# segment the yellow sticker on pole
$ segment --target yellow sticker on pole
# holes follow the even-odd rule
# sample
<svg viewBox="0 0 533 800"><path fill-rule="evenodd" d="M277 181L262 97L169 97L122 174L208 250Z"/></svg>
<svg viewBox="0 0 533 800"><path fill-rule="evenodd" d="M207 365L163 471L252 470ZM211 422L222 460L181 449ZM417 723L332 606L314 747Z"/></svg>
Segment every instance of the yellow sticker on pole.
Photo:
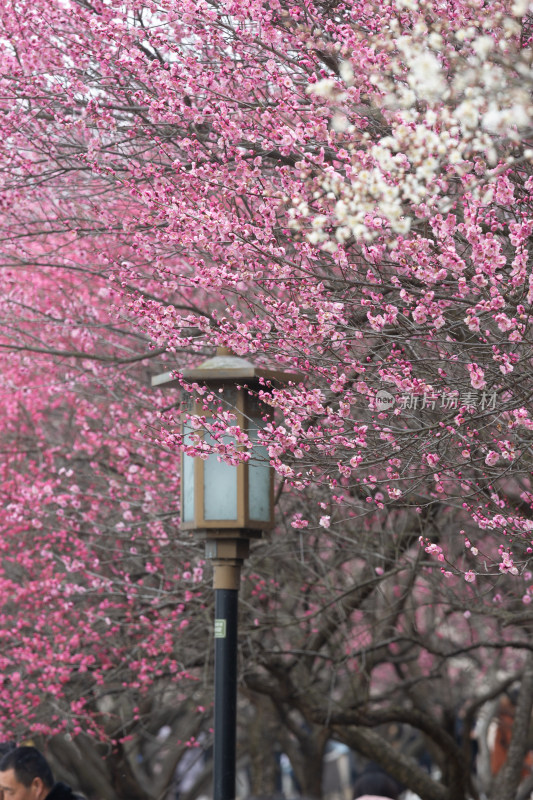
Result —
<svg viewBox="0 0 533 800"><path fill-rule="evenodd" d="M214 626L214 634L215 638L226 638L226 619L215 619Z"/></svg>

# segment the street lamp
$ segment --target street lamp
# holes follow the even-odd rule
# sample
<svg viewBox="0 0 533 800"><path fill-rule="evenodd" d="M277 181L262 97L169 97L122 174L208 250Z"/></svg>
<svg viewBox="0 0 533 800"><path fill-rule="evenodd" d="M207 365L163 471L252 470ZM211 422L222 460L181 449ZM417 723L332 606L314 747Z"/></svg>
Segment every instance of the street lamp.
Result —
<svg viewBox="0 0 533 800"><path fill-rule="evenodd" d="M214 452L204 459L182 453L181 476L181 528L203 532L206 542L206 555L213 563L213 585L215 592L215 693L214 716L214 763L213 768L214 800L235 800L236 742L238 593L242 563L249 553L250 539L260 537L262 532L272 528L274 523L274 500L273 473L265 448L255 443L250 460L234 466L225 462ZM180 386L182 382L202 386L236 415L236 425L247 434L251 442L256 442L267 410L253 393L259 388L268 391L272 384L301 380L299 375L260 367L224 348L218 348L216 355L194 369L184 370L178 379L174 373L166 373L152 378L152 387ZM184 444L190 443L199 432L184 421L181 428ZM191 414L206 414L201 395L192 398ZM205 431L202 435L206 444L215 445L217 441ZM222 444L228 444L232 438L222 436Z"/></svg>

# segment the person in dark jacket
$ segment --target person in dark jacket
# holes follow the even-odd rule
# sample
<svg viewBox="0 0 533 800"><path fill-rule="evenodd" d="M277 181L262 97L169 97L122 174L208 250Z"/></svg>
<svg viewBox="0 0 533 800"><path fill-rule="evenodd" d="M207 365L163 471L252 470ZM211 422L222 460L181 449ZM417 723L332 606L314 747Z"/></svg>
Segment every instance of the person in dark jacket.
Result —
<svg viewBox="0 0 533 800"><path fill-rule="evenodd" d="M401 790L398 784L385 772L375 765L371 764L365 769L360 777L355 781L353 789L353 800L363 800L363 798L368 798L368 800L396 800Z"/></svg>
<svg viewBox="0 0 533 800"><path fill-rule="evenodd" d="M52 771L46 759L39 750L31 746L20 746L9 751L0 759L0 790L4 800L81 800L68 785L60 782L54 782Z"/></svg>

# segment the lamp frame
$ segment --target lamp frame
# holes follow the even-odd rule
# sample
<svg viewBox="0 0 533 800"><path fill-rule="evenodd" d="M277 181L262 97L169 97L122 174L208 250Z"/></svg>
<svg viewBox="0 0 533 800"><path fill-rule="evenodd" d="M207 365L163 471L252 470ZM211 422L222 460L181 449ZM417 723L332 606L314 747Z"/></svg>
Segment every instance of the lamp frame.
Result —
<svg viewBox="0 0 533 800"><path fill-rule="evenodd" d="M181 520L180 527L184 530L243 530L259 532L272 529L274 525L274 469L268 464L269 476L269 520L256 520L251 518L249 511L249 475L250 463L242 461L235 468L236 472L237 514L235 519L205 519L205 475L206 460L198 456L188 456L182 452L181 461L182 475L184 475L184 458L193 458L194 499L193 504L193 520L183 521L184 494L182 491L180 500ZM234 408L236 415L236 425L242 430L247 431L250 414L248 414L249 396L248 387L244 386L240 388L234 387L236 392L236 404ZM226 386L231 385L229 381L209 382L208 389L214 393ZM199 401L195 399L193 413L205 412ZM194 431L202 437L202 431ZM260 405L260 401L255 401Z"/></svg>

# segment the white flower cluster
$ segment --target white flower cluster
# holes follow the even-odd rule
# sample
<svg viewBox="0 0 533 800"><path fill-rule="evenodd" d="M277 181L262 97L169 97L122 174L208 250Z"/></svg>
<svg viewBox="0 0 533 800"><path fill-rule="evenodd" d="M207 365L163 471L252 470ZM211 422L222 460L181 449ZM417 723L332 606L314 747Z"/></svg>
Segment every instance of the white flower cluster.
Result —
<svg viewBox="0 0 533 800"><path fill-rule="evenodd" d="M402 35L392 27L388 50L391 54L389 72L373 75L370 80L376 88L375 101L390 128L390 133L372 144L370 134L363 135L367 148L356 148L350 172L345 174L326 168L321 185L331 203L330 214L315 215L307 239L332 252L351 238L369 241L388 228L393 237L408 233L415 207L444 209L441 178L453 173L460 177L469 169L467 161L479 153L490 167L498 163L497 142L519 142L533 121L533 73L529 51L520 51L515 42L519 27L516 19L507 17L500 20L499 38L486 26L484 34L473 28L465 28L444 39L440 29L430 30L420 19L408 34ZM353 131L355 127L348 123L350 112L338 81L322 80L310 90L331 99L334 104L335 129ZM353 72L350 62L343 62L341 76L347 85L353 85ZM300 219L309 215L309 209L293 208L292 227L301 227ZM513 12L520 13L526 0L517 0ZM523 154L529 158L532 151L525 149Z"/></svg>
<svg viewBox="0 0 533 800"><path fill-rule="evenodd" d="M407 82L417 98L432 103L442 101L447 95L448 91L440 60L434 52L422 45L411 36L402 36L397 39L395 43L407 68ZM439 45L441 41L437 40L434 44Z"/></svg>
<svg viewBox="0 0 533 800"><path fill-rule="evenodd" d="M338 81L330 78L324 78L308 86L306 90L307 94L312 94L316 96L334 99L338 101L344 99L346 95L342 90L342 88Z"/></svg>
<svg viewBox="0 0 533 800"><path fill-rule="evenodd" d="M329 198L336 200L333 210L336 242L332 241L326 229L332 220L326 215L316 215L312 221L312 228L307 237L311 243L322 244L324 249L332 251L352 237L369 241L387 226L395 236L408 234L412 220L406 210L413 205L432 203L438 195L438 188L434 180L445 161L460 159L459 130L448 113L448 126L438 130L434 126L437 117L429 110L422 121L415 112L403 112L401 120L393 124L391 134L370 147L368 151L372 164L358 171L348 180L336 171L329 171L322 182ZM293 210L293 217L308 216L309 208L301 204Z"/></svg>

